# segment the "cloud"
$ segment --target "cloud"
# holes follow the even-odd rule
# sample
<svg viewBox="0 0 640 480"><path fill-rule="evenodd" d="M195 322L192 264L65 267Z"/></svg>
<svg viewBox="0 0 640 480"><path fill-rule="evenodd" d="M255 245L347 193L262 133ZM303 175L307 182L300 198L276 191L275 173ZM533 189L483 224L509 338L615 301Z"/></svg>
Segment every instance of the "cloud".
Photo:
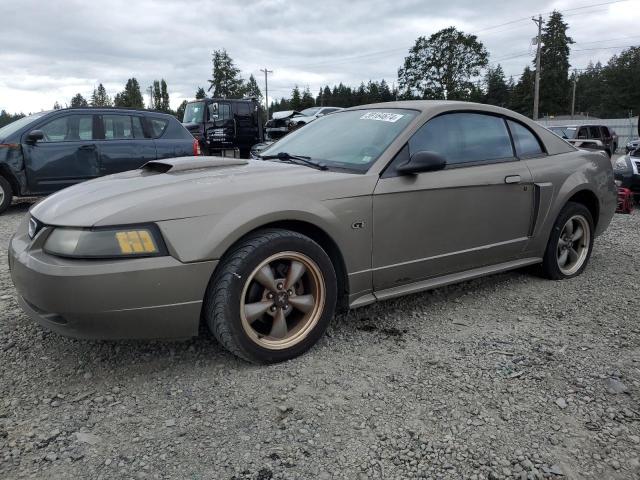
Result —
<svg viewBox="0 0 640 480"><path fill-rule="evenodd" d="M253 73L262 87L263 77L259 70L265 66L274 71L269 80L270 97L288 96L293 86L309 87L314 94L325 84L343 83L356 85L363 81L384 79L393 84L408 49L419 35L427 36L450 24L477 35L491 53L491 62L502 64L506 74L518 75L532 59L531 39L536 33L535 25L527 17L556 8L567 9L566 18L576 44L572 56L573 67L584 67L591 60L606 61L621 48L603 48L639 44L640 37L628 38L636 32L640 9L636 0L575 10L582 5L601 2L587 0L577 5L572 1L515 2L507 0L437 2L417 0L298 1L262 0L235 2L190 2L174 0L90 2L75 0L44 2L33 0L3 0L0 5L3 27L0 31L0 107L13 112L49 109L55 101L65 105L77 91L87 97L99 82L103 83L111 96L121 90L129 77L136 76L144 89L155 79L166 78L173 108L186 98L191 98L198 86L206 87L211 74L211 54L214 49L226 48L246 78ZM515 19L521 20L498 28L489 28Z"/></svg>

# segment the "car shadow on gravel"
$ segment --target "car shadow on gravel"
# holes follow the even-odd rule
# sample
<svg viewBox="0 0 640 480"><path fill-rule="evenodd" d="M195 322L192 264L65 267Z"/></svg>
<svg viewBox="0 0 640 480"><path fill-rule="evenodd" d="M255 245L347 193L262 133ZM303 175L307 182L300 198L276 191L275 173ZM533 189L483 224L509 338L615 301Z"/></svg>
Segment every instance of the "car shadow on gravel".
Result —
<svg viewBox="0 0 640 480"><path fill-rule="evenodd" d="M13 202L7 209L3 214L5 215L12 214L26 213L34 204L38 200L30 198L25 199L21 199L15 200Z"/></svg>

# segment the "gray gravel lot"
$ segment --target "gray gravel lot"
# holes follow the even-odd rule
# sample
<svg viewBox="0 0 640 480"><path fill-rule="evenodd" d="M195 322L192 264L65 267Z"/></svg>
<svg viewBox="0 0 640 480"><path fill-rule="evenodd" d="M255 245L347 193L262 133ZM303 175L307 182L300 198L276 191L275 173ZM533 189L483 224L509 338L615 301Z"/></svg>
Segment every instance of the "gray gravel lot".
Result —
<svg viewBox="0 0 640 480"><path fill-rule="evenodd" d="M531 270L511 272L364 308L336 319L323 340L305 356L283 364L263 368L243 363L224 351L208 334L184 343L76 341L45 333L19 310L7 268L6 251L9 238L30 204L23 202L0 217L0 478L57 478L295 479L516 478L623 479L640 478L640 332L639 319L640 213L616 216L608 232L597 240L590 265L582 276L571 281L553 282L536 277Z"/></svg>

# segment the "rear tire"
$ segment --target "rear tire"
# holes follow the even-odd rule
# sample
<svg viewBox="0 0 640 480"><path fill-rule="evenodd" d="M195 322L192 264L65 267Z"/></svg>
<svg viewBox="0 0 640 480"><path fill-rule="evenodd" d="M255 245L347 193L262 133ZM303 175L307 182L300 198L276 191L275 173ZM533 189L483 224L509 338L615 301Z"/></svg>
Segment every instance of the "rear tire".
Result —
<svg viewBox="0 0 640 480"><path fill-rule="evenodd" d="M322 337L333 316L337 298L336 275L331 261L324 250L310 238L296 232L280 229L264 229L251 234L234 245L221 261L207 288L203 310L203 315L211 332L224 347L237 356L254 363L266 364L279 362L293 358L307 351Z"/></svg>
<svg viewBox="0 0 640 480"><path fill-rule="evenodd" d="M561 211L553 227L547 246L542 265L543 275L549 279L558 280L572 278L582 273L588 262L592 251L594 234L594 223L590 211L581 203L569 202Z"/></svg>
<svg viewBox="0 0 640 480"><path fill-rule="evenodd" d="M10 184L4 177L0 176L0 214L6 210L11 204L13 197L13 192Z"/></svg>

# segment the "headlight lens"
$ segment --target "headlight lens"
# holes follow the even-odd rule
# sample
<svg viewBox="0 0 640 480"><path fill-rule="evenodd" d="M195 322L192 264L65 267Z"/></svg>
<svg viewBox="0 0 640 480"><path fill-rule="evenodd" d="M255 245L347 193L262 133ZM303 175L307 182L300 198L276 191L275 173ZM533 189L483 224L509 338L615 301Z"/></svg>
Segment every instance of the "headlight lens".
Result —
<svg viewBox="0 0 640 480"><path fill-rule="evenodd" d="M614 164L614 169L617 170L624 170L628 169L627 157L619 157Z"/></svg>
<svg viewBox="0 0 640 480"><path fill-rule="evenodd" d="M159 231L155 225L129 228L85 229L57 228L49 235L43 247L44 251L50 254L67 257L86 258L113 258L142 257L166 255L166 249Z"/></svg>

